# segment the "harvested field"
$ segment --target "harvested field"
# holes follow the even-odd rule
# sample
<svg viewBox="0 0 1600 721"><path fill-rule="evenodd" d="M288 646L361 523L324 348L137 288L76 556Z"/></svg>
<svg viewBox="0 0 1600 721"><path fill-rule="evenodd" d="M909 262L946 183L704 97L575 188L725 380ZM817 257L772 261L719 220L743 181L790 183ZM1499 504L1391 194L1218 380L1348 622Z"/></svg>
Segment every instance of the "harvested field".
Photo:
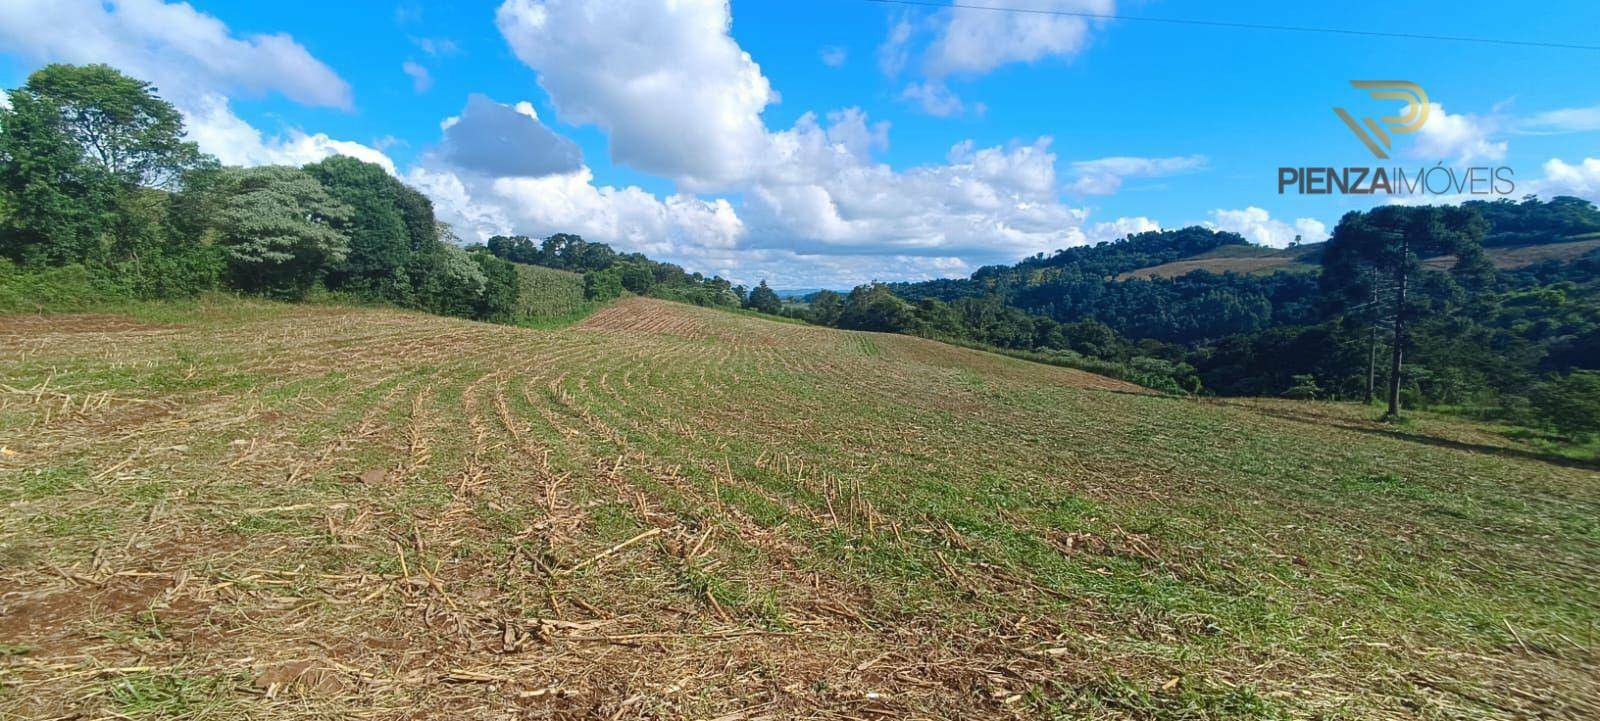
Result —
<svg viewBox="0 0 1600 721"><path fill-rule="evenodd" d="M903 337L784 324L666 302L631 298L600 310L576 327L538 331L383 310L214 303L181 314L0 317L0 718L679 718L1580 719L1600 717L1600 472L1547 457L1471 424L1423 415L1404 426L1379 425L1365 407L1271 401L1173 399L1106 378Z"/></svg>

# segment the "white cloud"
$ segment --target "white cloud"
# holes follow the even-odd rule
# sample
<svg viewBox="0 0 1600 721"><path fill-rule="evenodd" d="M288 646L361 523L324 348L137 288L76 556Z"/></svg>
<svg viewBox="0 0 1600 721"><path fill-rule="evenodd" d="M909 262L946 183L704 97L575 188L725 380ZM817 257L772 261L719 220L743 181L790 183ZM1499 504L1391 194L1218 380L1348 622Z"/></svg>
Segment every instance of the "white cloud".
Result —
<svg viewBox="0 0 1600 721"><path fill-rule="evenodd" d="M1104 15L1115 12L1114 0L1046 0L1029 5L1029 9L1046 12L1002 12L973 7L957 7L941 11L936 35L927 48L923 61L924 72L932 78L982 75L1006 64L1033 62L1052 57L1069 57L1081 51L1088 44L1092 20L1082 17L1054 14L1048 11L1080 12Z"/></svg>
<svg viewBox="0 0 1600 721"><path fill-rule="evenodd" d="M888 34L878 49L879 67L891 79L913 66L922 77L907 84L899 98L912 102L929 115L947 117L960 114L966 105L950 87L952 80L976 78L1008 64L1036 62L1051 58L1070 58L1085 49L1099 20L1062 13L1112 14L1115 10L1115 0L1039 0L1028 7L1029 12L1004 12L976 6L947 7L919 18L910 13L903 13L892 23Z"/></svg>
<svg viewBox="0 0 1600 721"><path fill-rule="evenodd" d="M201 97L186 114L187 135L204 151L215 156L224 164L250 166L274 164L302 165L333 155L346 155L382 166L388 173L397 175L397 170L392 160L380 150L356 142L336 140L323 133L308 134L299 129L290 129L281 135L269 138L232 112L226 97L216 94Z"/></svg>
<svg viewBox="0 0 1600 721"><path fill-rule="evenodd" d="M412 79L414 92L419 94L427 92L433 86L433 80L427 68L411 60L405 60L402 65L402 71Z"/></svg>
<svg viewBox="0 0 1600 721"><path fill-rule="evenodd" d="M188 136L224 163L241 165L282 164L298 165L340 153L378 164L395 174L395 164L381 151L362 144L292 129L270 139L232 112L229 97L236 94L256 95L275 92L301 104L351 108L350 85L285 33L235 36L223 22L184 3L168 3L157 0L120 0L112 4L94 0L17 0L0 4L0 52L12 53L35 62L106 63L156 86L158 92L184 112Z"/></svg>
<svg viewBox="0 0 1600 721"><path fill-rule="evenodd" d="M596 124L608 132L613 158L643 171L675 177L699 187L722 187L748 176L767 151L766 130L758 114L778 98L757 65L729 34L731 18L726 0L637 3L618 0L507 0L496 13L497 24L518 58L538 72L540 85L548 92L563 122Z"/></svg>
<svg viewBox="0 0 1600 721"><path fill-rule="evenodd" d="M1208 158L1203 155L1146 158L1122 156L1075 162L1071 166L1076 179L1068 186L1071 191L1084 195L1105 195L1117 192L1126 178L1163 177L1202 169L1208 164Z"/></svg>
<svg viewBox="0 0 1600 721"><path fill-rule="evenodd" d="M1049 138L1002 147L957 144L946 162L896 171L872 158L887 145L887 127L853 108L827 114L805 113L787 130L769 130L759 115L777 97L759 68L731 37L728 4L713 0L629 4L629 13L609 13L610 5L561 0L507 0L496 14L499 26L519 58L536 70L562 121L594 124L609 132L613 160L673 179L682 191L737 191L740 204L680 195L648 202L648 194L636 189L597 188L582 173L538 184L497 182L488 188L470 178L459 178L474 203L499 205L500 211L477 214L551 228L558 218L583 225L599 239L634 250L651 236L630 229L668 226L677 241L663 244L658 253L671 261L706 256L706 248L775 260L820 268L819 257L906 257L951 259L916 266L956 272L978 262L1011 261L1020 256L1083 242L1084 211L1061 203Z"/></svg>
<svg viewBox="0 0 1600 721"><path fill-rule="evenodd" d="M1499 130L1500 120L1494 115L1484 116L1448 114L1439 103L1431 103L1430 114L1425 124L1415 134L1415 141L1408 152L1410 156L1429 161L1442 161L1465 165L1482 162L1495 162L1505 159L1508 147L1508 142L1495 140L1491 137Z"/></svg>
<svg viewBox="0 0 1600 721"><path fill-rule="evenodd" d="M1560 109L1538 113L1522 120L1517 127L1519 131L1534 134L1553 134L1595 131L1600 129L1600 105L1584 108L1574 108Z"/></svg>
<svg viewBox="0 0 1600 721"><path fill-rule="evenodd" d="M898 76L905 68L910 60L910 44L916 32L916 26L907 17L903 16L891 24L886 40L878 47L878 60L881 71L889 77Z"/></svg>
<svg viewBox="0 0 1600 721"><path fill-rule="evenodd" d="M1328 237L1327 225L1313 218L1299 218L1290 223L1273 219L1267 211L1258 207L1251 206L1241 210L1229 210L1219 209L1211 211L1211 220L1204 222L1205 226L1218 230L1237 233L1253 243L1274 247L1288 247L1299 235L1305 243L1320 242Z"/></svg>
<svg viewBox="0 0 1600 721"><path fill-rule="evenodd" d="M1600 158L1587 157L1575 164L1570 164L1558 158L1552 158L1543 164L1544 177L1531 183L1528 190L1547 199L1559 195L1567 195L1586 199L1600 204Z"/></svg>
<svg viewBox="0 0 1600 721"><path fill-rule="evenodd" d="M838 46L828 46L823 48L819 52L819 58L824 65L833 68L839 68L845 65L848 59L848 52L845 48Z"/></svg>
<svg viewBox="0 0 1600 721"><path fill-rule="evenodd" d="M900 96L901 99L914 102L927 114L939 117L950 117L962 114L965 110L965 103L941 81L929 80L920 82L912 82L905 87Z"/></svg>
<svg viewBox="0 0 1600 721"><path fill-rule="evenodd" d="M183 3L170 4L156 0L121 0L113 4L94 0L13 0L0 4L0 51L16 54L36 62L108 63L135 77L155 83L163 95L183 108L205 93L279 93L301 104L350 108L352 104L350 86L287 34L257 34L236 38L224 23Z"/></svg>
<svg viewBox="0 0 1600 721"><path fill-rule="evenodd" d="M443 127L443 139L434 154L439 160L461 169L495 177L540 176L574 172L582 168L582 154L576 143L552 131L540 122L531 104L523 100L514 106L498 103L483 95L472 94L462 112Z"/></svg>
<svg viewBox="0 0 1600 721"><path fill-rule="evenodd" d="M706 200L675 194L661 200L635 185L622 188L595 185L591 169L582 166L574 172L534 177L495 177L444 168L421 166L410 169L404 179L432 197L439 217L453 225L466 238L480 241L492 235L518 233L542 237L558 232L578 233L589 239L610 243L622 250L643 252L659 259L683 260L707 249L731 249L743 232L742 223L726 199Z"/></svg>
<svg viewBox="0 0 1600 721"><path fill-rule="evenodd" d="M12 106L10 102L8 93L4 90L0 88L0 110L10 110Z"/></svg>
<svg viewBox="0 0 1600 721"><path fill-rule="evenodd" d="M1135 217L1121 217L1114 221L1097 223L1086 232L1086 241L1090 243L1110 242L1123 239L1129 235L1161 230L1161 225L1155 220L1141 216Z"/></svg>

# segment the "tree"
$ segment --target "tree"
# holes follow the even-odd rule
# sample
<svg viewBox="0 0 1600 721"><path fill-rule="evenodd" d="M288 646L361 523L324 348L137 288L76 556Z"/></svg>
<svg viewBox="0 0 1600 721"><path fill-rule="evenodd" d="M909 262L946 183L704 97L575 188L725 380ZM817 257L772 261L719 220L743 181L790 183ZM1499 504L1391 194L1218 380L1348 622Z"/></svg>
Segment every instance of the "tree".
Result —
<svg viewBox="0 0 1600 721"><path fill-rule="evenodd" d="M510 262L481 251L470 253L472 260L476 262L485 279L484 288L472 317L481 320L503 323L510 323L515 316L519 292L519 280L515 266Z"/></svg>
<svg viewBox="0 0 1600 721"><path fill-rule="evenodd" d="M477 317L489 280L479 263L465 250L460 247L458 240L447 224L438 221L434 234L439 239L430 246L412 254L413 282L417 305L431 312L461 317Z"/></svg>
<svg viewBox="0 0 1600 721"><path fill-rule="evenodd" d="M825 326L836 326L843 311L842 301L838 293L830 290L821 290L812 296L809 304L808 315L810 322Z"/></svg>
<svg viewBox="0 0 1600 721"><path fill-rule="evenodd" d="M343 229L353 215L348 207L332 198L316 179L302 170L281 166L226 170L227 197L217 220L217 242L222 248L234 287L283 299L303 299L331 267L345 261L349 241Z"/></svg>
<svg viewBox="0 0 1600 721"><path fill-rule="evenodd" d="M1399 415L1404 353L1408 347L1407 324L1423 304L1408 295L1415 278L1423 272L1422 257L1455 256L1451 273L1474 282L1491 272L1480 245L1488 226L1474 210L1455 207L1423 207L1385 206L1365 212L1355 211L1344 215L1323 253L1322 287L1325 295L1346 309L1371 302L1374 297L1385 298L1383 316L1393 331L1390 360L1387 416L1393 418Z"/></svg>
<svg viewBox="0 0 1600 721"><path fill-rule="evenodd" d="M183 117L172 105L156 95L151 84L127 76L104 64L81 66L51 64L31 74L22 91L50 102L60 117L65 134L81 149L87 162L127 185L175 190L185 172L213 163L193 142L185 141Z"/></svg>
<svg viewBox="0 0 1600 721"><path fill-rule="evenodd" d="M585 292L586 299L592 301L603 301L618 297L623 291L619 269L612 268L603 270L592 270L584 274Z"/></svg>
<svg viewBox="0 0 1600 721"><path fill-rule="evenodd" d="M874 283L857 287L846 297L838 326L849 329L902 333L913 327L915 318L912 306L896 296L883 284Z"/></svg>
<svg viewBox="0 0 1600 721"><path fill-rule="evenodd" d="M1586 371L1575 371L1567 375L1554 377L1538 385L1531 399L1547 423L1560 432L1576 435L1600 432L1600 372Z"/></svg>
<svg viewBox="0 0 1600 721"><path fill-rule="evenodd" d="M9 210L0 222L0 253L24 264L46 263L58 265L98 258L104 254L103 236L109 231L118 188L114 178L83 161L83 151L74 143L61 120L59 107L51 100L24 88L9 92L10 108L0 112L0 194Z"/></svg>
<svg viewBox="0 0 1600 721"><path fill-rule="evenodd" d="M782 306L782 301L768 285L766 281L762 280L755 289L751 291L744 305L748 309L770 314L778 314Z"/></svg>
<svg viewBox="0 0 1600 721"><path fill-rule="evenodd" d="M216 165L192 143L184 141L182 116L147 85L106 66L49 65L31 74L24 86L9 92L11 108L0 112L0 194L9 210L0 222L0 252L28 263L86 263L105 282L137 295L187 295L209 285L216 269L215 254L183 237L176 237L167 221L173 197L165 191L179 189L187 178Z"/></svg>
<svg viewBox="0 0 1600 721"><path fill-rule="evenodd" d="M414 304L414 293L407 268L415 243L400 201L408 189L380 166L337 154L303 167L326 188L330 196L350 208L349 250L344 263L329 274L327 281L331 288L348 290L370 297L404 305ZM425 221L431 233L432 222L430 205ZM421 224L425 220L418 216L412 223ZM411 212L420 216L420 209L412 207ZM415 199L407 203L415 207Z"/></svg>

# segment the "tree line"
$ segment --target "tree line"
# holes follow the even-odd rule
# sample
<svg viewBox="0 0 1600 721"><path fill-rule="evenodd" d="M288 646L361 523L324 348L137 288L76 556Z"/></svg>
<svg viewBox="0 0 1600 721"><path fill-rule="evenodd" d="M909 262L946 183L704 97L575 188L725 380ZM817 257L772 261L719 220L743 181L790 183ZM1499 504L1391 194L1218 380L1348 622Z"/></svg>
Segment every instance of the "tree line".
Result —
<svg viewBox="0 0 1600 721"><path fill-rule="evenodd" d="M1171 392L1381 401L1391 416L1413 406L1448 408L1579 437L1600 430L1600 250L1571 261L1548 261L1512 270L1497 270L1486 259L1483 248L1558 242L1600 230L1600 212L1588 201L1563 196L1546 201L1531 197L1442 207L1384 207L1344 215L1328 242L1297 251L1316 265L1302 271L1244 274L1197 271L1175 278L1123 277L1124 273L1247 242L1237 235L1199 227L1134 234L1125 239L1034 256L1011 266L986 266L968 278L861 286L846 294L823 291L782 313L839 328L906 333L981 346L1101 372Z"/></svg>
<svg viewBox="0 0 1600 721"><path fill-rule="evenodd" d="M493 256L511 262L542 266L583 273L585 281L585 295L591 301L606 301L627 292L707 306L739 306L745 299L745 290L720 277L685 271L681 266L653 260L640 253L619 253L605 243L587 241L576 234L558 233L539 241L526 236L492 236L483 248Z"/></svg>
<svg viewBox="0 0 1600 721"><path fill-rule="evenodd" d="M489 253L466 251L435 215L430 201L377 166L341 155L303 166L224 167L184 138L183 116L149 85L105 65L50 65L31 74L23 86L8 92L11 107L0 112L0 270L75 280L91 294L130 298L186 298L217 287L293 301L324 292L455 316L508 323L516 306L517 280L514 267Z"/></svg>

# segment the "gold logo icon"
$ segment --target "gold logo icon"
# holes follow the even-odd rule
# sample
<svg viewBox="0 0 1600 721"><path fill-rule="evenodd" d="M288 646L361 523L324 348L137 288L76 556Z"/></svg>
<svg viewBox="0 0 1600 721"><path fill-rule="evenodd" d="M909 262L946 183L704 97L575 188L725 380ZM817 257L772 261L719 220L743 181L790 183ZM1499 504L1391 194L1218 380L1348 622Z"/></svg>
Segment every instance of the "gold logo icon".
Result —
<svg viewBox="0 0 1600 721"><path fill-rule="evenodd" d="M1429 116L1430 106L1427 94L1418 84L1409 81L1389 80L1352 80L1351 86L1366 91L1376 100L1401 100L1408 103L1401 115L1382 116L1376 121L1370 117L1363 118L1365 127L1344 109L1335 107L1334 112L1378 159L1387 159L1391 143L1390 133L1407 134L1415 132L1423 126Z"/></svg>

